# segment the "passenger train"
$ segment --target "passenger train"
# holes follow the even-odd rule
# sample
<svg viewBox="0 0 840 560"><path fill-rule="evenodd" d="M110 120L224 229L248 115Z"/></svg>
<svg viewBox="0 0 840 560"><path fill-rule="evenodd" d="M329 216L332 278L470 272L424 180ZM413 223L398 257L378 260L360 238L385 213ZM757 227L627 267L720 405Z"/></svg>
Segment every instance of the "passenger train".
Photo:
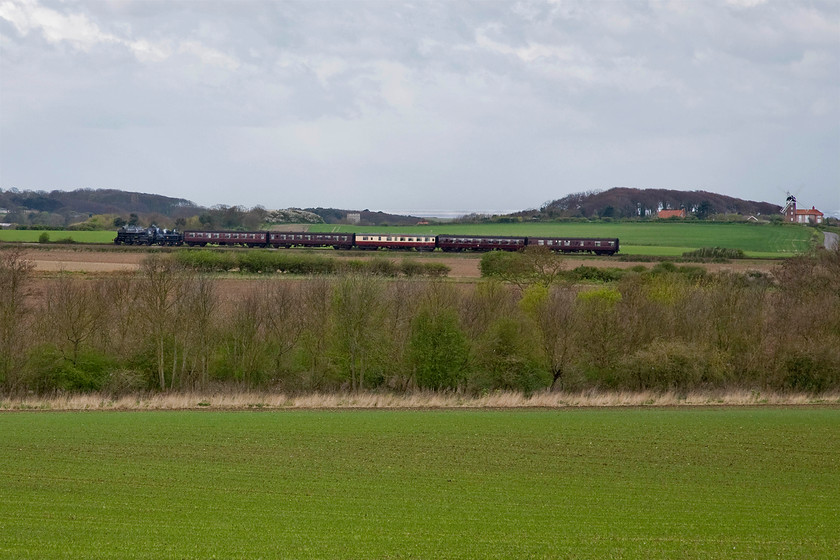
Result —
<svg viewBox="0 0 840 560"><path fill-rule="evenodd" d="M619 238L564 238L533 236L521 237L440 234L436 236L417 234L351 233L317 233L302 231L236 231L192 230L181 232L154 227L146 228L125 225L118 230L114 243L119 245L218 246L229 246L275 248L310 247L331 247L335 249L398 250L433 251L437 249L448 252L461 251L515 251L531 246L542 246L556 252L569 253L592 253L598 255L613 255L619 251Z"/></svg>

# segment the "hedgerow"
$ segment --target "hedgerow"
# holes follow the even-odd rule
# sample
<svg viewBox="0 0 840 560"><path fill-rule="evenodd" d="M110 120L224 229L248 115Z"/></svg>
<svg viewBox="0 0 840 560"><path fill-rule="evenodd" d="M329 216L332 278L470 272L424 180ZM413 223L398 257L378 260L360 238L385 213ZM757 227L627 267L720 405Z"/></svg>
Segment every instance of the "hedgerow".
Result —
<svg viewBox="0 0 840 560"><path fill-rule="evenodd" d="M7 289L0 292L0 308L7 320L0 326L0 386L6 393L201 389L216 384L290 391L375 389L401 391L432 389L476 394L496 390L538 391L550 388L578 391L591 389L673 391L744 389L821 393L840 389L840 253L823 252L782 262L770 278L730 273L713 274L665 264L652 271L628 272L606 283L535 280L525 287L489 279L473 285L455 285L440 280L416 280L416 264L320 259L258 251L243 252L232 265L228 252L183 253L177 257L153 256L135 274L91 279L67 276L41 281L39 293L32 290L31 271L19 253L7 252L0 261L0 277ZM247 292L223 293L216 277L196 271L240 268L262 276L247 280ZM280 270L297 273L305 281L286 282L276 272ZM324 274L339 262L343 270Z"/></svg>

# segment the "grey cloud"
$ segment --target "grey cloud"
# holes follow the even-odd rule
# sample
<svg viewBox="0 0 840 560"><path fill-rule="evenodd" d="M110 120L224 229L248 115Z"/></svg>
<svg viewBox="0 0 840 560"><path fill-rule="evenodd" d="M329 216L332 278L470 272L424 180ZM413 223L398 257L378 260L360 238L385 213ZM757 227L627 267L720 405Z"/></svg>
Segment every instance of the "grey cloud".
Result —
<svg viewBox="0 0 840 560"><path fill-rule="evenodd" d="M781 187L799 181L806 183L800 197L832 211L840 211L840 170L835 161L840 145L840 8L835 2L569 2L72 2L0 1L0 42L3 76L0 82L0 187L36 188L119 187L176 194L208 204L325 205L401 208L468 208L480 199L482 207L513 208L532 206L572 191L619 186L700 188L774 201ZM50 170L45 170L43 146L49 146Z"/></svg>

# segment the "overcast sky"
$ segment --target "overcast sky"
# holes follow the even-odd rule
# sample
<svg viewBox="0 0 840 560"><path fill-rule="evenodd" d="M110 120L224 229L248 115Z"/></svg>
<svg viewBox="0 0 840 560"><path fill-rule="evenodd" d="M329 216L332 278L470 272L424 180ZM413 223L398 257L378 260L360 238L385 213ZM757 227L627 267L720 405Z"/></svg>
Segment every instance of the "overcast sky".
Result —
<svg viewBox="0 0 840 560"><path fill-rule="evenodd" d="M515 210L534 207L573 192L622 186L705 190L782 205L787 189L796 194L800 204L840 216L840 1L732 1L352 2L56 1L0 0L0 188L40 189L115 188L188 198L200 204L259 205L274 208L317 206L421 212Z"/></svg>

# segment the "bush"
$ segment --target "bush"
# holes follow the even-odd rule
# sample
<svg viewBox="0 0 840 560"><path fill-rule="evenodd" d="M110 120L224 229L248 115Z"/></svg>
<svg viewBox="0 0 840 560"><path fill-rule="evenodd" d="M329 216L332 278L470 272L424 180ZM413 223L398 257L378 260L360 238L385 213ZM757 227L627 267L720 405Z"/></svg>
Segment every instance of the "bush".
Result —
<svg viewBox="0 0 840 560"><path fill-rule="evenodd" d="M620 369L621 373L616 378L617 388L625 389L666 391L671 390L685 391L710 387L719 387L729 376L726 360L721 354L713 350L679 340L654 341L623 359Z"/></svg>
<svg viewBox="0 0 840 560"><path fill-rule="evenodd" d="M104 385L112 366L111 361L108 357L88 349L80 352L75 363L65 358L55 346L47 344L34 349L31 356L32 382L31 386L36 392L45 393L57 391L68 392L80 392L99 391Z"/></svg>
<svg viewBox="0 0 840 560"><path fill-rule="evenodd" d="M459 326L457 314L452 310L427 308L420 311L412 322L412 332L409 344L409 360L414 368L417 385L424 389L455 389L463 380L469 358L469 345L465 334Z"/></svg>
<svg viewBox="0 0 840 560"><path fill-rule="evenodd" d="M612 268L599 268L587 266L580 266L569 272L568 277L573 281L579 281L610 282L617 281L621 279L623 275L623 270Z"/></svg>
<svg viewBox="0 0 840 560"><path fill-rule="evenodd" d="M429 277L446 277L451 270L449 266L442 263L425 263L423 266L425 275Z"/></svg>
<svg viewBox="0 0 840 560"><path fill-rule="evenodd" d="M191 269L203 272L223 272L231 270L237 267L237 261L236 257L233 253L225 251L215 251L204 249L189 249L175 252L175 260L180 264Z"/></svg>
<svg viewBox="0 0 840 560"><path fill-rule="evenodd" d="M682 256L688 258L719 259L743 259L747 257L742 249L730 249L718 247L705 247L694 251L684 252Z"/></svg>
<svg viewBox="0 0 840 560"><path fill-rule="evenodd" d="M241 271L253 273L272 273L278 271L278 264L269 251L261 251L252 250L243 252L237 254L237 260Z"/></svg>
<svg viewBox="0 0 840 560"><path fill-rule="evenodd" d="M781 388L785 390L801 391L813 393L818 393L832 389L836 390L840 385L840 363L837 356L832 356L829 348L810 352L799 350L791 351L783 360L784 375Z"/></svg>
<svg viewBox="0 0 840 560"><path fill-rule="evenodd" d="M44 231L39 235L38 242L43 244L45 243L49 243L50 239L50 236L48 232Z"/></svg>
<svg viewBox="0 0 840 560"><path fill-rule="evenodd" d="M476 356L477 365L481 372L476 379L480 388L521 391L527 394L551 386L551 374L540 366L530 334L521 322L509 317L501 317L492 322L478 345Z"/></svg>
<svg viewBox="0 0 840 560"><path fill-rule="evenodd" d="M404 259L400 264L400 271L404 276L408 277L412 277L422 275L424 272L424 265L412 259Z"/></svg>
<svg viewBox="0 0 840 560"><path fill-rule="evenodd" d="M395 277L398 272L398 267L389 259L378 257L373 257L367 264L369 273L380 276Z"/></svg>

